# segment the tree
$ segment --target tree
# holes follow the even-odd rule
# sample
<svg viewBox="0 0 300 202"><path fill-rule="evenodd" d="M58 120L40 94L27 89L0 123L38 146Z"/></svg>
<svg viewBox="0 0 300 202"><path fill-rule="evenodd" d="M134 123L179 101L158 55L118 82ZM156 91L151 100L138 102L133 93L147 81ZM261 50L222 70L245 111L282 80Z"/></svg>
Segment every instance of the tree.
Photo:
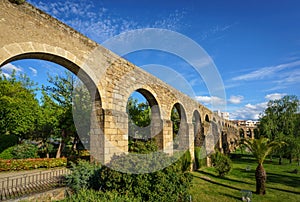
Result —
<svg viewBox="0 0 300 202"><path fill-rule="evenodd" d="M53 77L48 74L49 79L47 80L53 85L51 86L44 87L44 90L49 93L49 95L58 105L60 109L59 117L58 118L59 122L60 136L60 142L59 147L57 151L56 158L60 158L61 154L64 149L66 144L72 139L76 139L75 137L77 136L76 129L73 121L72 108L72 102L73 104L72 95L76 81L76 77L70 72L65 71L65 76L57 76Z"/></svg>
<svg viewBox="0 0 300 202"><path fill-rule="evenodd" d="M266 189L265 185L267 177L266 172L263 166L263 163L265 159L274 149L283 145L284 145L284 142L271 141L267 138L266 138L262 136L258 139L242 139L242 144L244 144L250 151L258 163L255 174L256 182L256 193L262 195L266 194Z"/></svg>
<svg viewBox="0 0 300 202"><path fill-rule="evenodd" d="M0 134L13 135L17 135L21 139L30 138L35 128L36 116L38 109L39 105L37 100L35 97L34 91L26 87L25 82L18 81L14 72L10 77L6 77L0 74Z"/></svg>
<svg viewBox="0 0 300 202"><path fill-rule="evenodd" d="M59 132L59 117L62 112L62 109L48 96L44 90L43 89L42 94L43 96L41 100L41 104L40 109L37 114L38 120L37 118L36 124L35 135L35 139L41 141L41 146L42 150L46 155L47 158L49 158L49 154L53 148L53 146L50 142L50 138L53 137L57 136Z"/></svg>
<svg viewBox="0 0 300 202"><path fill-rule="evenodd" d="M269 100L267 107L264 112L260 119L260 123L259 127L261 134L267 137L272 140L283 141L288 142L289 139L292 139L295 133L296 125L295 126L297 116L296 114L299 107L299 101L296 96L291 96L287 95L280 99L274 100ZM286 147L284 147L277 150L276 152L279 156L279 165L282 161L282 157L286 154L292 157L291 150Z"/></svg>

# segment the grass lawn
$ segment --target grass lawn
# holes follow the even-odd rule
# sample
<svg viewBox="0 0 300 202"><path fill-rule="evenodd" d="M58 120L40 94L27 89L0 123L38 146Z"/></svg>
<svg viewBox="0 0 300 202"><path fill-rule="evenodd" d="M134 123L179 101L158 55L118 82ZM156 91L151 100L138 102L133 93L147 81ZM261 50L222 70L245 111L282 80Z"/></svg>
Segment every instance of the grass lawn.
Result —
<svg viewBox="0 0 300 202"><path fill-rule="evenodd" d="M218 177L213 168L201 168L200 170L193 172L193 185L191 192L193 201L208 201L221 202L241 201L241 190L249 190L253 192L252 197L252 201L272 202L275 201L286 202L284 201L293 202L300 202L300 173L297 174L290 172L297 168L300 172L300 167L295 163L291 164L290 165L286 159L283 161L283 165L278 165L278 159L274 159L273 162L266 160L264 166L267 173L266 194L267 195L261 196L254 194L255 190L255 171L257 164L254 159L249 156L244 156L240 158L233 159L233 168L230 173L223 178ZM250 167L250 171L246 171L246 167Z"/></svg>

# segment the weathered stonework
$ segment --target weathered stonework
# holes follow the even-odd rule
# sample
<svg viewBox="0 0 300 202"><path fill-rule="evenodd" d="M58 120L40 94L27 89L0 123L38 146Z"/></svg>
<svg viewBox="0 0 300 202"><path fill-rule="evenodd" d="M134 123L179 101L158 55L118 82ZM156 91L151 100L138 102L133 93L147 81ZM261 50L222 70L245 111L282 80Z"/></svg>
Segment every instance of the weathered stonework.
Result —
<svg viewBox="0 0 300 202"><path fill-rule="evenodd" d="M213 151L216 143L216 147L221 150L223 141L239 140L238 130L231 121L222 119L204 106L150 74L108 50L66 25L27 3L20 5L13 4L6 0L0 0L0 67L12 61L29 58L47 60L63 66L74 73L89 87L91 91L95 91L94 100L94 109L96 115L92 124L90 142L90 149L95 158L103 162L108 162L114 154L128 153L128 116L126 112L127 101L132 92L138 91L144 95L155 110L152 110L151 135L156 138L160 148L165 152L171 154L173 153L173 142L172 123L170 119L172 107L176 104L180 104L185 115L181 122L182 129L181 146L189 148L193 157L194 141L197 133L202 133L204 138L211 130L211 123L215 122L218 128L213 136L204 140L207 151ZM196 111L200 116L194 124L193 117Z"/></svg>

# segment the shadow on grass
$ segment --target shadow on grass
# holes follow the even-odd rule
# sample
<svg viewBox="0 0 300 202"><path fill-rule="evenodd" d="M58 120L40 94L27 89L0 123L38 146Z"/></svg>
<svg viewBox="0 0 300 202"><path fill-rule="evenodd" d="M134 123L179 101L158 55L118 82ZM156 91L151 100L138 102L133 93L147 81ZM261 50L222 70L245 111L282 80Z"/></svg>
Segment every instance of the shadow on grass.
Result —
<svg viewBox="0 0 300 202"><path fill-rule="evenodd" d="M199 176L193 176L195 177L211 183L217 185L232 189L240 191L241 189L228 185L213 181Z"/></svg>
<svg viewBox="0 0 300 202"><path fill-rule="evenodd" d="M226 194L221 194L227 197L229 197L235 199L239 201L241 200L241 197L238 197L234 195Z"/></svg>
<svg viewBox="0 0 300 202"><path fill-rule="evenodd" d="M300 177L294 176L290 176L279 174L274 173L270 172L267 172L267 181L274 183L282 184L293 187L300 187ZM298 193L300 193L299 191Z"/></svg>
<svg viewBox="0 0 300 202"><path fill-rule="evenodd" d="M237 180L224 177L222 178L220 178L220 179L233 182L241 183L245 184L254 185L253 183L246 182L241 180ZM217 176L207 172L201 171L196 171L196 172L206 175L213 177L219 177Z"/></svg>

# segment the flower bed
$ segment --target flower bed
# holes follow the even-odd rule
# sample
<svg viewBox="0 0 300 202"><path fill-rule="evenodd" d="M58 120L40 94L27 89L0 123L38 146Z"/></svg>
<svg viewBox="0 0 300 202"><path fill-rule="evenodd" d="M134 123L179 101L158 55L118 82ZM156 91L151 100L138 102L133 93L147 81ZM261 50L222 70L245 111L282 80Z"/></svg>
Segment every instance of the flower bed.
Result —
<svg viewBox="0 0 300 202"><path fill-rule="evenodd" d="M50 168L66 166L67 164L67 158L37 158L33 159L12 159L8 160L0 159L0 171L11 171L28 170L40 168Z"/></svg>

